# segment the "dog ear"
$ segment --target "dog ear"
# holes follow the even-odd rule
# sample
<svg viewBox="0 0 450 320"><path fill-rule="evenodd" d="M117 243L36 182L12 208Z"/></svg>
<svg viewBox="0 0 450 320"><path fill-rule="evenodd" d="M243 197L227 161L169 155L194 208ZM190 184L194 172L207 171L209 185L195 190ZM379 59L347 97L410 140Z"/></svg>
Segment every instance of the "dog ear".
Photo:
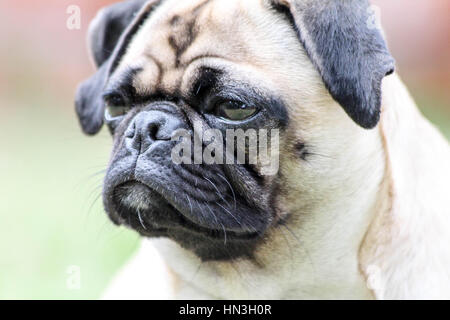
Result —
<svg viewBox="0 0 450 320"><path fill-rule="evenodd" d="M350 117L363 128L369 129L375 127L380 120L381 98L381 83L384 76L394 73L394 60L390 54L381 32L373 23L374 18L371 14L371 8L367 0L272 0L273 8L286 15L294 27L300 40L313 64L318 70L330 94L343 108Z"/></svg>
<svg viewBox="0 0 450 320"><path fill-rule="evenodd" d="M92 22L89 28L88 37L89 48L93 59L98 70L93 76L86 80L79 86L76 94L75 103L76 110L82 129L86 134L93 135L99 132L103 124L104 112L104 104L102 96L103 90L109 76L113 70L117 65L120 58L123 54L132 36L135 34L143 20L148 16L150 10L154 5L156 1L133 0L118 3L105 8L100 11Z"/></svg>
<svg viewBox="0 0 450 320"><path fill-rule="evenodd" d="M104 104L102 96L102 91L106 82L108 70L108 65L104 64L100 68L92 77L86 80L78 87L75 99L75 107L81 127L84 133L90 135L94 135L99 132L103 124L104 112Z"/></svg>
<svg viewBox="0 0 450 320"><path fill-rule="evenodd" d="M110 56L113 52L115 47L118 42L121 35L134 18L137 13L148 0L132 0L117 3L100 10L90 25L88 31L88 45L93 59L97 67L100 67Z"/></svg>

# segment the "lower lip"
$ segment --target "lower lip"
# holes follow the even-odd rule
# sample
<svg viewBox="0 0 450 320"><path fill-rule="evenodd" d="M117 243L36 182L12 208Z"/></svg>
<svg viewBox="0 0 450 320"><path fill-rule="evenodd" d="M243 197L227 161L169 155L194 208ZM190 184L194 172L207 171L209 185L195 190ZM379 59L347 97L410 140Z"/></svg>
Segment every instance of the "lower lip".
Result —
<svg viewBox="0 0 450 320"><path fill-rule="evenodd" d="M239 232L228 230L210 229L197 224L186 217L170 204L170 202L167 202L171 209L177 214L179 221L176 225L168 227L164 226L164 227L153 226L144 220L144 225L137 217L137 212L134 211L135 219L134 223L130 223L127 218L122 219L122 223L135 230L144 236L151 237L164 236L172 230L181 229L185 232L215 240L224 240L225 238L238 241L250 241L261 236L256 232L252 233ZM138 181L131 181L127 183L134 182L149 188L146 184Z"/></svg>
<svg viewBox="0 0 450 320"><path fill-rule="evenodd" d="M138 221L135 225L132 225L125 223L127 226L136 231L143 236L150 237L161 237L168 236L171 230L181 230L192 235L210 239L223 241L226 239L232 241L247 241L254 240L260 236L256 233L237 233L233 231L223 230L209 229L199 226L193 224L192 222L188 221L182 217L184 223L178 227L168 228L163 228L153 227L147 224L145 229Z"/></svg>

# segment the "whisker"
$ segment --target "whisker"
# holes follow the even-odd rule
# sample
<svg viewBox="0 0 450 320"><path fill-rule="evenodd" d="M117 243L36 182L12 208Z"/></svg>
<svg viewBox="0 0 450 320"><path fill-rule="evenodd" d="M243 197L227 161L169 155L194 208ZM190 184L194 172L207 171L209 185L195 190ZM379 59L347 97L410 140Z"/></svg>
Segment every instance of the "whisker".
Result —
<svg viewBox="0 0 450 320"><path fill-rule="evenodd" d="M218 203L216 204L228 213L228 214L232 216L237 223L242 227L243 227L243 226L239 220L228 210L224 207ZM255 232L257 231L253 228L252 227L253 231L255 231Z"/></svg>
<svg viewBox="0 0 450 320"><path fill-rule="evenodd" d="M234 203L234 208L236 211L236 198L234 190L232 186L226 178L220 174L217 175L224 180L228 185L230 188L233 195Z"/></svg>
<svg viewBox="0 0 450 320"><path fill-rule="evenodd" d="M103 169L101 170L80 178L76 183L74 186L74 189L77 190L83 188L89 183L91 182L91 180L101 175L105 174L107 170L105 169ZM100 167L104 168L104 166L97 166Z"/></svg>
<svg viewBox="0 0 450 320"><path fill-rule="evenodd" d="M102 194L101 191L94 199L88 209L88 214L89 216L91 212L93 207L97 201L101 198ZM97 189L99 189L98 187Z"/></svg>
<svg viewBox="0 0 450 320"><path fill-rule="evenodd" d="M193 209L191 201L189 196L186 194L186 197L188 201L190 208L191 216L193 213Z"/></svg>
<svg viewBox="0 0 450 320"><path fill-rule="evenodd" d="M314 274L316 273L315 271L315 267L312 259L308 251L303 245L301 242L301 241L297 236L286 224L282 223L280 225L284 227L298 243L305 253L306 254L312 268L313 268Z"/></svg>
<svg viewBox="0 0 450 320"><path fill-rule="evenodd" d="M221 226L224 233L224 245L226 245L227 241L227 235L225 227L224 227L223 223L219 222L216 215L215 214L211 208L208 203L205 203L207 207L213 216L217 224L221 224L219 225Z"/></svg>
<svg viewBox="0 0 450 320"><path fill-rule="evenodd" d="M226 230L223 224L221 222L220 224L223 230L224 234L224 244L226 247L227 239L227 235Z"/></svg>
<svg viewBox="0 0 450 320"><path fill-rule="evenodd" d="M212 184L212 185L215 189L218 195L225 203L226 204L229 206L230 206L229 204L222 195L221 193L215 184L209 179L205 177L203 178L208 181L208 182Z"/></svg>
<svg viewBox="0 0 450 320"><path fill-rule="evenodd" d="M292 246L285 233L283 229L280 229L283 231L281 232L285 241L287 246L288 246L290 254L290 257L291 263L292 265L294 253ZM285 227L284 225L281 226Z"/></svg>
<svg viewBox="0 0 450 320"><path fill-rule="evenodd" d="M107 172L107 169L104 169L100 170L96 172L95 172L87 177L87 179L88 179L104 174Z"/></svg>
<svg viewBox="0 0 450 320"><path fill-rule="evenodd" d="M202 264L203 266L203 262L202 260L196 270L192 276L191 280L188 282L190 283L194 282L195 278L199 272L201 268Z"/></svg>
<svg viewBox="0 0 450 320"><path fill-rule="evenodd" d="M221 194L219 190L215 184L210 180L208 178L204 177L204 179L211 183L215 189L220 198L225 202L225 204L229 206L230 207L229 203L227 202ZM231 215L236 222L242 227L243 227L240 221L227 209L219 203L215 203L224 210L230 215ZM257 231L253 228L252 228L255 233Z"/></svg>
<svg viewBox="0 0 450 320"><path fill-rule="evenodd" d="M140 223L145 230L147 230L147 229L142 218L139 208L138 210L137 208L138 216Z"/></svg>
<svg viewBox="0 0 450 320"><path fill-rule="evenodd" d="M305 151L304 155L307 156L311 155L313 156L317 156L331 159L335 159L335 157L330 156L318 153L307 151Z"/></svg>

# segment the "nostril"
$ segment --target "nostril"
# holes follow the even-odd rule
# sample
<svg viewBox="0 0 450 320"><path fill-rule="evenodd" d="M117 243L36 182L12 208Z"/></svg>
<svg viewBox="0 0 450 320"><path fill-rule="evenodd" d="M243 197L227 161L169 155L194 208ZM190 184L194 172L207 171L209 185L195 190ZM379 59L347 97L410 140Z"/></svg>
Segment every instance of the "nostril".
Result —
<svg viewBox="0 0 450 320"><path fill-rule="evenodd" d="M150 125L148 129L150 138L154 140L154 141L159 140L171 140L172 132L172 130L171 121L164 117L159 119Z"/></svg>
<svg viewBox="0 0 450 320"><path fill-rule="evenodd" d="M151 123L148 128L148 135L150 139L154 141L157 140L158 140L158 133L160 126L160 124L158 123Z"/></svg>

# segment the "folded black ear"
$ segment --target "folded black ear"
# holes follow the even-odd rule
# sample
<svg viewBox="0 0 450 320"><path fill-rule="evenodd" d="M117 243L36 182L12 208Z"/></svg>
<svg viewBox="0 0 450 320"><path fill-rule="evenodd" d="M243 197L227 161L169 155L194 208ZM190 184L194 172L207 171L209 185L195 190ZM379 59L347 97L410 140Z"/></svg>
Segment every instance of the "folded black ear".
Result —
<svg viewBox="0 0 450 320"><path fill-rule="evenodd" d="M104 114L104 102L101 94L107 78L108 66L107 64L103 64L97 72L91 77L79 85L75 99L75 106L79 121L84 133L91 135L93 135L99 132L103 124Z"/></svg>
<svg viewBox="0 0 450 320"><path fill-rule="evenodd" d="M88 32L88 42L92 56L97 67L101 66L112 54L116 45L117 44L122 33L135 17L136 13L140 10L147 1L148 0L130 0L117 3L100 10L97 15L91 23Z"/></svg>
<svg viewBox="0 0 450 320"><path fill-rule="evenodd" d="M93 59L98 69L96 73L90 78L84 81L78 88L75 100L76 111L82 128L85 133L92 135L98 133L103 125L104 111L104 103L102 97L103 91L112 68L116 65L125 50L123 48L127 46L132 35L137 31L137 27L147 16L150 9L156 1L136 0L129 0L112 5L101 10L91 24L89 28L88 37L88 41Z"/></svg>
<svg viewBox="0 0 450 320"><path fill-rule="evenodd" d="M273 0L272 4L276 10L285 14L293 25L309 57L319 72L332 97L338 102L355 122L364 128L370 129L376 126L380 119L381 97L381 83L383 78L394 72L394 60L388 50L380 30L373 25L369 1L362 0Z"/></svg>

